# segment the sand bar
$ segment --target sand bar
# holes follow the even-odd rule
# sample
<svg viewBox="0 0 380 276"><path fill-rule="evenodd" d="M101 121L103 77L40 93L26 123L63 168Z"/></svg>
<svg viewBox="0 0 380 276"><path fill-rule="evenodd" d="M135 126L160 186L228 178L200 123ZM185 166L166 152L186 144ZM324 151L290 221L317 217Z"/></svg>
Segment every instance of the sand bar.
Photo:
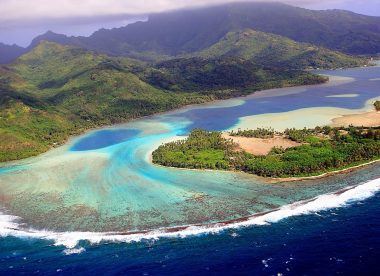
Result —
<svg viewBox="0 0 380 276"><path fill-rule="evenodd" d="M350 126L348 125L358 126L375 127L380 126L380 112L372 111L370 112L363 113L359 114L345 115L344 116L333 119L333 126Z"/></svg>

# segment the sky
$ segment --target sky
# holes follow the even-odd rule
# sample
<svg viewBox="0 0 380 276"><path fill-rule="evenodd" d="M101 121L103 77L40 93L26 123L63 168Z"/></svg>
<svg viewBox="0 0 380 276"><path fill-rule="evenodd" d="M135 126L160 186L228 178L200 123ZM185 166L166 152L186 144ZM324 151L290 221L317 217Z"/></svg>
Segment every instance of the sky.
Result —
<svg viewBox="0 0 380 276"><path fill-rule="evenodd" d="M120 27L139 20L146 20L146 14L184 8L199 7L230 2L242 2L242 0L52 0L0 0L0 42L8 44L17 44L21 46L27 46L34 37L49 30L59 33L78 36L80 35L89 36L95 31L101 28L109 28ZM297 6L313 9L344 9L353 11L359 13L370 15L380 16L380 0L279 0L282 2ZM275 0L249 0L251 1L270 2Z"/></svg>

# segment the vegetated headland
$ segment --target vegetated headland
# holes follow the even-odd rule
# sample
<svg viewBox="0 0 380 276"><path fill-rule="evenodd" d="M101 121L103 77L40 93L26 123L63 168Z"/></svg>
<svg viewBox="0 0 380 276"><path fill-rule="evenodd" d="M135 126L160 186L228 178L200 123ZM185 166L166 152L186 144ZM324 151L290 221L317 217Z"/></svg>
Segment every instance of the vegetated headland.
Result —
<svg viewBox="0 0 380 276"><path fill-rule="evenodd" d="M359 127L333 127L325 126L312 129L288 129L283 132L276 132L271 129L241 130L229 133L229 140L220 132L210 132L200 129L193 130L187 139L162 145L153 154L153 162L160 165L173 167L195 169L207 169L240 171L265 177L278 178L301 177L308 177L320 175L339 170L343 170L380 159L380 127L373 128ZM235 142L235 138L243 137L253 139L254 147L259 147L266 143L265 140L271 141L273 147L267 155L257 155L250 153ZM277 140L288 141L290 146L286 148L277 146Z"/></svg>

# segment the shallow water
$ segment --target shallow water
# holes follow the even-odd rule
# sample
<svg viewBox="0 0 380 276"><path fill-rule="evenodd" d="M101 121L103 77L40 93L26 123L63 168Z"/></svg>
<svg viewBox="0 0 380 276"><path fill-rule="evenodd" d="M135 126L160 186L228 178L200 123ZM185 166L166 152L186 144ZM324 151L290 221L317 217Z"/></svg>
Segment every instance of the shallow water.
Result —
<svg viewBox="0 0 380 276"><path fill-rule="evenodd" d="M186 225L210 223L241 218L277 208L294 202L311 198L379 178L380 165L376 164L352 173L317 180L277 184L269 184L257 177L241 173L188 171L154 166L149 160L151 152L160 144L186 135L191 129L198 127L214 130L223 130L235 128L255 128L264 123L279 129L295 126L313 126L328 124L332 118L349 113L367 111L372 99L379 98L380 67L321 72L335 76L332 82L324 85L263 91L247 97L187 108L139 120L126 124L94 131L74 139L67 145L40 157L21 162L14 167L0 169L0 199L3 214L11 214L19 217L16 227L30 227L58 232L67 231L128 232ZM355 93L356 97L346 97Z"/></svg>

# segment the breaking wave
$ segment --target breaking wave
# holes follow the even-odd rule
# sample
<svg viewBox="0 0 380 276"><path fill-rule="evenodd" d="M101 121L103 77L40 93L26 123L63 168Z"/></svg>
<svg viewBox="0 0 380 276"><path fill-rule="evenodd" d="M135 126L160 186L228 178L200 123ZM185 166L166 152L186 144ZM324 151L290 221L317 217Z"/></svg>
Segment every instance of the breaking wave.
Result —
<svg viewBox="0 0 380 276"><path fill-rule="evenodd" d="M57 232L31 229L20 223L21 219L18 217L4 214L0 212L0 237L6 237L10 236L22 238L41 239L54 241L54 245L65 247L64 253L68 255L73 254L80 254L86 250L81 247L77 248L79 241L87 241L92 244L98 244L102 242L126 242L124 243L138 242L144 240L156 240L160 238L184 238L190 236L219 233L225 230L258 225L265 225L277 222L286 218L303 215L314 214L320 211L346 206L351 203L367 199L375 195L380 189L380 178L357 186L351 187L332 193L321 195L312 199L293 203L274 210L244 218L219 223L202 225L195 225L167 228L159 229L150 231L132 232Z"/></svg>

